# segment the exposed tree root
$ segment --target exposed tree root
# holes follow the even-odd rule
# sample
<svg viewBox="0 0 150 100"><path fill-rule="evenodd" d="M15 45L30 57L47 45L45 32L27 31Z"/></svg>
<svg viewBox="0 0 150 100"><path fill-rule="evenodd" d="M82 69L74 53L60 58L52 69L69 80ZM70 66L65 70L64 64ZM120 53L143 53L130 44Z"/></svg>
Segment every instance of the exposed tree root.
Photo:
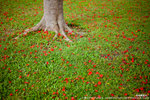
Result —
<svg viewBox="0 0 150 100"><path fill-rule="evenodd" d="M25 30L23 33L13 39L17 39L22 35L26 35L30 32L38 31L39 30L50 31L54 31L55 32L55 36L52 38L55 39L58 37L58 33L59 33L66 38L65 39L65 40L70 42L73 40L71 40L67 37L65 33L64 28L69 32L67 33L72 33L73 32L71 28L69 28L67 24L60 25L64 27L63 29L62 27L60 31L59 27L57 23L55 26L53 24L53 27L54 27L56 28L51 28L51 27L46 26L46 22L44 18L44 16L39 23L35 26L31 28Z"/></svg>

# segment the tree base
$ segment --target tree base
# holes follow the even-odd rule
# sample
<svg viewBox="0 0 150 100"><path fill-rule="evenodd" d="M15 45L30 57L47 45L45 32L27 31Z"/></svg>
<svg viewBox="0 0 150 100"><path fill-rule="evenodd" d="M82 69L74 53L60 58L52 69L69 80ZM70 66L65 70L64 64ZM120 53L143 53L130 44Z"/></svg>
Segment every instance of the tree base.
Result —
<svg viewBox="0 0 150 100"><path fill-rule="evenodd" d="M68 30L69 33L72 32L72 31L65 22L64 20L63 11L63 0L44 0L44 14L40 22L35 26L31 28L25 30L23 34L24 35L25 35L30 32L34 31L41 30L41 29L45 31L54 31L56 33L53 39L57 38L58 34L59 33L66 38L65 39L65 40L71 42L71 40L67 37L65 33L65 29ZM15 38L16 40L19 36Z"/></svg>
<svg viewBox="0 0 150 100"><path fill-rule="evenodd" d="M58 33L59 33L63 36L64 36L66 41L72 42L72 40L71 40L66 36L65 31L66 29L67 31L68 33L72 33L73 32L71 28L68 28L70 27L66 24L64 23L60 25L63 26L65 29L59 29L59 25L57 24L51 24L48 26L46 25L46 21L44 17L43 17L39 23L35 26L31 28L25 30L22 34L22 35L26 35L30 32L38 31L39 30L50 31L54 31L55 33L55 37L54 35L53 40L57 38L58 37ZM16 39L18 39L20 35L15 38Z"/></svg>

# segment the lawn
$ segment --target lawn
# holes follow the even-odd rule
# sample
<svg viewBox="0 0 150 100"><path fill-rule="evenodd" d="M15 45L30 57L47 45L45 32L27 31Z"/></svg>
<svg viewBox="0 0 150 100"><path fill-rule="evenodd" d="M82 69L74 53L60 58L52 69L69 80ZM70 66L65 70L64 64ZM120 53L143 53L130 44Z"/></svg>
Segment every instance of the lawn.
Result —
<svg viewBox="0 0 150 100"><path fill-rule="evenodd" d="M62 36L60 36L55 40L53 40L55 33L41 30L28 33L28 35L15 39L14 38L20 34L26 29L36 25L40 20L43 14L43 0L0 0L0 99L5 100L14 100L23 99L31 100L33 99L38 100L42 99L51 100L51 99L60 100L68 99L68 100L99 99L126 99L130 97L129 99L143 98L148 99L150 92L149 83L150 85L150 38L150 0L64 0L64 15L66 23L72 28L75 34L66 34L73 42L68 42L64 40ZM80 31L85 33L83 35L79 35Z"/></svg>

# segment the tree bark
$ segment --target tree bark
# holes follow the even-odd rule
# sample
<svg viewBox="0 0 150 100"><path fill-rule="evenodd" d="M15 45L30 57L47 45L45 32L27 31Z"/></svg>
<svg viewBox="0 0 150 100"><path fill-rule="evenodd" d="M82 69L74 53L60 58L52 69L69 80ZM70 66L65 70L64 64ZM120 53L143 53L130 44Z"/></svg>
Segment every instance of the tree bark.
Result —
<svg viewBox="0 0 150 100"><path fill-rule="evenodd" d="M67 29L69 33L73 31L67 26L67 25L64 20L63 9L63 0L44 0L44 14L40 22L35 26L29 29L25 30L23 34L25 34L25 36L28 32L35 31L42 29L46 31L54 31L56 33L53 39L55 39L57 37L58 33L59 33L65 37L65 41L66 40L71 42L71 40L67 37L65 33L65 29Z"/></svg>

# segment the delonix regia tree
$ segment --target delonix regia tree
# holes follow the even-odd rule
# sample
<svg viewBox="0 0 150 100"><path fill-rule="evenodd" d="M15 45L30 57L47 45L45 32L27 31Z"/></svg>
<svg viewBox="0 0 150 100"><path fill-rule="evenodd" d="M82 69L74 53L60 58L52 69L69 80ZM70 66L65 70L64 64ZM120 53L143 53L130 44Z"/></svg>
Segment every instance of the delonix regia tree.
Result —
<svg viewBox="0 0 150 100"><path fill-rule="evenodd" d="M70 33L71 31L72 33L72 31L65 22L63 12L63 0L44 0L44 14L42 18L39 23L35 26L31 28L25 30L23 34L27 34L28 32L35 31L42 29L45 31L54 31L55 33L55 35L53 39L54 39L58 36L58 32L59 33L65 37L65 41L66 40L70 42L72 41L66 36L65 31L66 30Z"/></svg>

